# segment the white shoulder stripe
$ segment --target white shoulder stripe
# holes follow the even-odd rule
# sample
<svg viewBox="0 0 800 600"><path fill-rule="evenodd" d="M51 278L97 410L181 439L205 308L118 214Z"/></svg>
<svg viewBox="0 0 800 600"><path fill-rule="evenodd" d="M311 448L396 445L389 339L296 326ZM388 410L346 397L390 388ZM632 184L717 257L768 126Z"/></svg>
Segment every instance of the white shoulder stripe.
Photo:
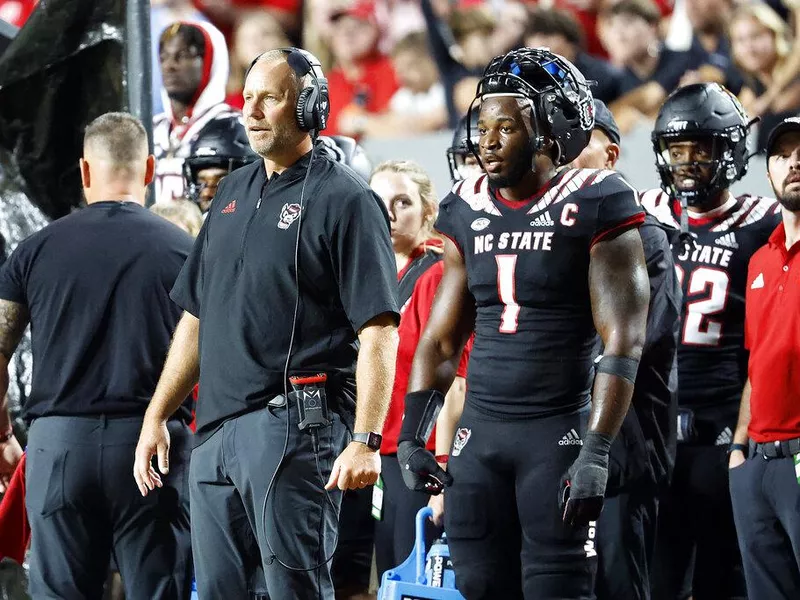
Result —
<svg viewBox="0 0 800 600"><path fill-rule="evenodd" d="M498 216L502 215L493 202L488 186L488 178L484 175L479 175L481 176L469 178L457 184L453 187L453 192L469 205L472 210L478 212L485 212L492 215Z"/></svg>
<svg viewBox="0 0 800 600"><path fill-rule="evenodd" d="M742 204L724 220L720 223L712 228L711 230L715 232L720 232L732 229L737 229L758 222L775 210L776 201L774 199L760 196L753 196L747 194L737 197Z"/></svg>
<svg viewBox="0 0 800 600"><path fill-rule="evenodd" d="M680 228L680 224L671 210L671 204L669 196L660 189L649 189L639 193L639 199L643 208L660 222L672 228Z"/></svg>

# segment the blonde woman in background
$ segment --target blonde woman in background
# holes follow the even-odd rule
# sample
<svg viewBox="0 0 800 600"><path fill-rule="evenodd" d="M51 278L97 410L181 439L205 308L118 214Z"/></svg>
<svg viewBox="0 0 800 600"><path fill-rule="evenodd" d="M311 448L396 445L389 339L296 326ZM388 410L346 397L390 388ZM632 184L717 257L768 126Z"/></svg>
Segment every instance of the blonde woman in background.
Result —
<svg viewBox="0 0 800 600"><path fill-rule="evenodd" d="M404 484L396 453L404 411L404 401L414 353L428 318L435 293L443 274L442 243L432 230L438 211L437 198L429 176L419 165L410 161L386 161L373 170L370 185L385 204L390 216L391 234L398 270L398 304L401 314L398 332L400 340L391 403L384 426L381 456L383 499L380 518L375 525L376 564L379 577L387 570L397 566L407 558L413 548L415 533L414 519L418 510L427 505L431 497L428 493L409 490ZM458 370L456 379L447 396L445 407L437 424L438 430L428 443L428 449L435 453L435 436L443 436L452 441L456 429L442 419L448 410L462 411L466 387L465 378L469 349L465 349ZM441 530L441 503L433 500L436 524L428 524L425 540L429 543ZM436 457L444 462L447 457Z"/></svg>
<svg viewBox="0 0 800 600"><path fill-rule="evenodd" d="M203 216L197 205L185 199L181 199L168 203L164 203L156 204L150 207L151 212L164 218L188 233L194 238L198 235L203 223Z"/></svg>
<svg viewBox="0 0 800 600"><path fill-rule="evenodd" d="M759 137L759 149L763 149L767 133L784 118L800 111L800 55L795 51L790 27L774 10L764 3L756 2L741 5L734 11L729 26L729 32L733 59L745 78L745 85L740 95L740 100L751 117L761 116L762 120ZM798 22L798 11L792 7L793 21Z"/></svg>

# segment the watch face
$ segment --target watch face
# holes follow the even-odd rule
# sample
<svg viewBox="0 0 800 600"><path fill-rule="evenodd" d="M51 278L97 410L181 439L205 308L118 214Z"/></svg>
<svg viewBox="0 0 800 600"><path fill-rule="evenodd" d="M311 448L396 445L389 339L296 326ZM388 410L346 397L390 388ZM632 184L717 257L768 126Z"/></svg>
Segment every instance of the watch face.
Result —
<svg viewBox="0 0 800 600"><path fill-rule="evenodd" d="M367 436L367 446L372 449L375 450L381 449L380 448L382 440L382 436L374 432L370 432Z"/></svg>

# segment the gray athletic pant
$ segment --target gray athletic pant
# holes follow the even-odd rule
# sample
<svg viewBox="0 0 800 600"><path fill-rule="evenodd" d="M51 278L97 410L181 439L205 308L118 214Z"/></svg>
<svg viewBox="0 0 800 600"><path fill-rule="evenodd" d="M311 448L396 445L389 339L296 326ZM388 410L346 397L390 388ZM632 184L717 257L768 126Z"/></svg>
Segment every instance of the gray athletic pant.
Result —
<svg viewBox="0 0 800 600"><path fill-rule="evenodd" d="M121 573L127 600L161 600L188 599L191 587L191 552L187 485L191 432L185 424L173 420L168 425L171 437L170 472L163 480L165 485L142 498L133 476L134 453L143 418L55 417L35 419L29 430L26 467L26 506L32 532L30 562L30 594L34 600L93 600L102 598L112 552Z"/></svg>
<svg viewBox="0 0 800 600"><path fill-rule="evenodd" d="M312 570L333 554L337 536L337 517L342 495L337 491L326 493L323 488L335 459L344 448L349 437L347 429L338 415L331 412L332 424L319 432L319 457L316 461L310 435L299 431L296 407L292 402L287 411L286 405L258 410L229 420L193 451L190 472L192 539L197 587L200 600L247 599L252 593L251 585L257 564L262 563L270 600L330 600L334 595L329 562ZM284 458L264 506L269 485L284 454ZM290 570L279 563L298 569L312 569L307 571Z"/></svg>

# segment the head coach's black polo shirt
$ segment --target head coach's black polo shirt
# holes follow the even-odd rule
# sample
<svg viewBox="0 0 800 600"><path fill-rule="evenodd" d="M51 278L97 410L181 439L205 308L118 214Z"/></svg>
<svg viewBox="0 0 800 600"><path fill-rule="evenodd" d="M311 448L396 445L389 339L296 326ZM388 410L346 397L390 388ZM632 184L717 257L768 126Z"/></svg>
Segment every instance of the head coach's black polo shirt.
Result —
<svg viewBox="0 0 800 600"><path fill-rule="evenodd" d="M284 368L289 347L296 296L295 255L301 192L311 156L310 152L289 168L267 181L264 162L260 160L235 171L222 180L196 244L172 292L172 298L186 310L200 319L200 394L197 410L198 434L209 433L228 418L265 406L265 401L284 391ZM323 371L337 375L337 380L352 384L357 352L357 331L371 319L383 313L396 313L396 270L387 219L376 195L346 167L316 152L305 189L299 256L300 307L289 374ZM353 397L335 399L346 420L352 422Z"/></svg>
<svg viewBox="0 0 800 600"><path fill-rule="evenodd" d="M31 397L23 408L25 419L56 415L82 416L93 415L139 416L145 412L161 372L173 332L182 311L169 299L169 292L191 248L192 240L185 232L136 203L99 202L48 225L19 244L0 271L0 298L28 306L31 317L33 373ZM191 416L188 400L179 415L187 419Z"/></svg>

